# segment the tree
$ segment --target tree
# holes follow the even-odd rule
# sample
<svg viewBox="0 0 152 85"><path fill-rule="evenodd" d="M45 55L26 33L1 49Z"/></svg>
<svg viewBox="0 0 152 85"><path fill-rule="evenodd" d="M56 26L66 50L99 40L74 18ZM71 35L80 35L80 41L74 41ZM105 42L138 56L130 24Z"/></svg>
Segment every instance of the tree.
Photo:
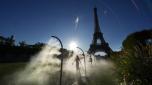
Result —
<svg viewBox="0 0 152 85"><path fill-rule="evenodd" d="M5 39L5 45L10 46L14 46L15 44L15 42L14 35L10 35L12 36Z"/></svg>
<svg viewBox="0 0 152 85"><path fill-rule="evenodd" d="M21 41L20 43L19 41L19 46L23 47L27 46L26 42L25 41Z"/></svg>
<svg viewBox="0 0 152 85"><path fill-rule="evenodd" d="M0 36L0 45L4 45L4 37L2 36Z"/></svg>
<svg viewBox="0 0 152 85"><path fill-rule="evenodd" d="M140 44L144 45L151 44L152 44L152 29L150 30L145 30L138 32L133 33L127 36L127 37L123 42L122 44L124 49L127 50L135 48L133 47Z"/></svg>
<svg viewBox="0 0 152 85"><path fill-rule="evenodd" d="M145 31L137 32L133 33L128 36L123 42L123 46L122 51L115 53L114 52L111 58L114 62L116 64L117 68L118 77L120 82L124 82L128 85L151 85L152 83L152 77L151 79L152 73L152 41L151 43L152 37L152 30L143 30Z"/></svg>

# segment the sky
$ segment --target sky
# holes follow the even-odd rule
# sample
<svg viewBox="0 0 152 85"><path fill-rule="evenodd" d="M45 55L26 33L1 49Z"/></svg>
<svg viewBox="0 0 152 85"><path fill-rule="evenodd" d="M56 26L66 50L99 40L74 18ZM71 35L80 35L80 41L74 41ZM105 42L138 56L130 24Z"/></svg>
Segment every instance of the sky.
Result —
<svg viewBox="0 0 152 85"><path fill-rule="evenodd" d="M73 41L77 42L79 47L80 47L86 51L88 50L93 38L94 26L93 8L96 6L98 10L98 16L99 20L100 28L103 34L105 40L109 43L110 47L114 50L119 50L122 46L122 42L129 34L134 32L152 28L152 0L0 0L0 35L7 37L14 35L15 37L16 42L22 41L26 41L29 44L33 44L37 42L46 42L50 39L52 35L54 35L58 37L62 40L64 47L67 48L70 42Z"/></svg>

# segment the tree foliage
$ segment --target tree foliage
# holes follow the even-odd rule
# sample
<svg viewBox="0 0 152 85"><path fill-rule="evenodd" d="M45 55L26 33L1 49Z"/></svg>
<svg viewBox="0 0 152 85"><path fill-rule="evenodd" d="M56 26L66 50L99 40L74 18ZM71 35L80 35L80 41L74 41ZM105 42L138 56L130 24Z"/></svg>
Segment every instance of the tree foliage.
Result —
<svg viewBox="0 0 152 85"><path fill-rule="evenodd" d="M133 33L128 36L127 37L123 42L122 44L124 49L126 50L131 49L132 49L137 45L139 44L146 45L150 42L151 44L152 42L152 29L150 30L145 30L138 32Z"/></svg>
<svg viewBox="0 0 152 85"><path fill-rule="evenodd" d="M0 36L0 45L7 46L14 46L15 44L15 40L13 35L10 36L12 37L6 37Z"/></svg>
<svg viewBox="0 0 152 85"><path fill-rule="evenodd" d="M39 52L45 44L43 43L41 43L39 42L32 45L26 43L26 41L23 41L19 42L19 46L17 45L15 45L15 40L13 35L9 37L6 37L0 36L0 62L21 62L28 61L32 55L33 55Z"/></svg>
<svg viewBox="0 0 152 85"><path fill-rule="evenodd" d="M137 32L133 33L128 36L123 42L123 48L120 52L116 52L111 55L112 56L111 59L113 60L117 67L118 78L119 82L124 83L126 83L128 85L151 85L152 83L152 77L151 79L152 73L152 41L151 43L152 37L152 30L143 30L145 31Z"/></svg>

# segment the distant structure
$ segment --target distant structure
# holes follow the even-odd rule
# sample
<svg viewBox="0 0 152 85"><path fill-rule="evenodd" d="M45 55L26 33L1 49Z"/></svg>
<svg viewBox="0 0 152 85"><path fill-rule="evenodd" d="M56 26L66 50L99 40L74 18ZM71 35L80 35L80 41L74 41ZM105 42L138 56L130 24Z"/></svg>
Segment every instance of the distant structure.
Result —
<svg viewBox="0 0 152 85"><path fill-rule="evenodd" d="M102 55L104 56L109 55L112 51L112 50L109 46L109 45L104 39L103 34L100 29L98 17L97 12L97 8L94 8L94 26L95 24L94 31L93 38L92 42L88 51L89 54L93 54L93 56L96 52L100 52L105 54L106 55ZM98 57L102 57L102 56L98 56Z"/></svg>

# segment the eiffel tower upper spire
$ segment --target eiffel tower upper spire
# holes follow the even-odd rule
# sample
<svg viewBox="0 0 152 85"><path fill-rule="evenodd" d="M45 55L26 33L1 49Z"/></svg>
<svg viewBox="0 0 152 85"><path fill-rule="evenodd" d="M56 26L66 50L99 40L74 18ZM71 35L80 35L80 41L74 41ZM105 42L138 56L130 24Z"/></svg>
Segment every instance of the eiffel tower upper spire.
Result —
<svg viewBox="0 0 152 85"><path fill-rule="evenodd" d="M101 42L102 43L106 43L103 37L103 35L100 29L100 27L97 13L97 9L98 8L94 7L94 36L93 43L97 43L98 38Z"/></svg>
<svg viewBox="0 0 152 85"><path fill-rule="evenodd" d="M94 11L94 20L95 28L95 32L94 33L102 32L100 30L100 29L98 17L97 12L97 8L95 6Z"/></svg>

